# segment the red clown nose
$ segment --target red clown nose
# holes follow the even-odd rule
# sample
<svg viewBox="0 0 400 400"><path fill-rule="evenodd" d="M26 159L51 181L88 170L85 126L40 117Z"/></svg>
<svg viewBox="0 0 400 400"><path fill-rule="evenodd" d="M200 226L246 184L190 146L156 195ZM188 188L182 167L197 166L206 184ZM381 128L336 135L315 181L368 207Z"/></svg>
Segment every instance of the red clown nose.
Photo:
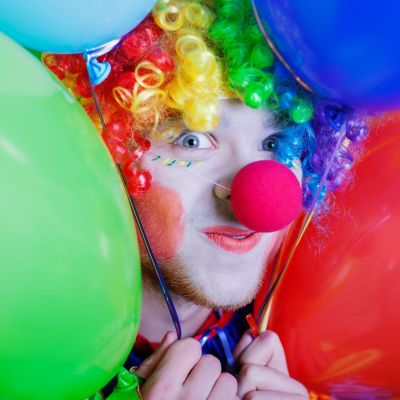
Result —
<svg viewBox="0 0 400 400"><path fill-rule="evenodd" d="M300 184L296 176L289 168L282 164L272 160L263 160L254 162L245 166L235 175L231 188L231 205L234 213L239 222L251 229L258 232L271 232L279 230L290 224L300 212L302 205L302 193Z"/></svg>

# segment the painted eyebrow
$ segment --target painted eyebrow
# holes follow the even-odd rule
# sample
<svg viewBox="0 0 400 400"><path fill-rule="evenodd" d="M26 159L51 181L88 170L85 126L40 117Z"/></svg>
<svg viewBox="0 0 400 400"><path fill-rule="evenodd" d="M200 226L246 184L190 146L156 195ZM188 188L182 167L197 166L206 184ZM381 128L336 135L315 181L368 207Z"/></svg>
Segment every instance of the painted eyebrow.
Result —
<svg viewBox="0 0 400 400"><path fill-rule="evenodd" d="M264 118L262 124L264 128L268 128L275 124L274 118L270 117L266 118Z"/></svg>
<svg viewBox="0 0 400 400"><path fill-rule="evenodd" d="M263 128L263 132L266 138L267 137L268 137L278 133L282 133L284 128L283 124L278 120L274 117L265 118L262 124Z"/></svg>
<svg viewBox="0 0 400 400"><path fill-rule="evenodd" d="M221 113L220 123L220 127L224 129L228 129L232 126L231 121L228 116L227 113Z"/></svg>

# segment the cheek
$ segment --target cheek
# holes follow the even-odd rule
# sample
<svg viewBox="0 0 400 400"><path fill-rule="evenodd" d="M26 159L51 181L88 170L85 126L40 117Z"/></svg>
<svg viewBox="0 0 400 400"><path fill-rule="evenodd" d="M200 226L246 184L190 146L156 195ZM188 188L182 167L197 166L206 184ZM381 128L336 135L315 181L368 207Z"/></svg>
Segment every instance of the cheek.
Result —
<svg viewBox="0 0 400 400"><path fill-rule="evenodd" d="M160 186L154 183L149 191L135 201L146 233L155 256L161 260L167 260L173 258L177 253L182 242L184 229L183 224L183 209L179 194L174 190ZM139 239L141 253L145 253L145 249L141 239Z"/></svg>

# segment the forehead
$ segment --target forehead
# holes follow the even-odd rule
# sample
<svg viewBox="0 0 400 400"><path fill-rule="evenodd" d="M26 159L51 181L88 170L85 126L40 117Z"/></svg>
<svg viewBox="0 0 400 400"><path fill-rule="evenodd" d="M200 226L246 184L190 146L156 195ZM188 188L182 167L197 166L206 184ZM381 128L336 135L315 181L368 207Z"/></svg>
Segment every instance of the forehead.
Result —
<svg viewBox="0 0 400 400"><path fill-rule="evenodd" d="M251 137L258 139L278 131L280 125L276 116L273 112L265 109L253 109L247 106L238 100L226 99L222 99L218 102L220 118L219 124L215 128L208 132L202 133L210 133L219 139L237 140L238 136L250 138ZM170 143L183 133L194 131L187 128L181 118L175 115L175 118L168 119L161 122L157 129L162 138L159 144Z"/></svg>
<svg viewBox="0 0 400 400"><path fill-rule="evenodd" d="M265 109L252 109L241 102L237 100L219 100L220 114L220 123L216 130L226 130L234 128L238 129L243 128L248 130L249 132L255 130L259 131L259 130L263 131L275 127L275 120L274 115L272 112Z"/></svg>

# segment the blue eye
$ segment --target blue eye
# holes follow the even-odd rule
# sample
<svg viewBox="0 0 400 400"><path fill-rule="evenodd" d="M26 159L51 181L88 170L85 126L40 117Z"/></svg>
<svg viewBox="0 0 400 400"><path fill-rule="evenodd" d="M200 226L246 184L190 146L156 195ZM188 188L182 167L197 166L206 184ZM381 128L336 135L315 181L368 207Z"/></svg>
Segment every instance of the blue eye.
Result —
<svg viewBox="0 0 400 400"><path fill-rule="evenodd" d="M189 134L185 136L182 141L182 145L185 147L192 148L198 148L200 145L200 141L198 137L194 135L189 135Z"/></svg>
<svg viewBox="0 0 400 400"><path fill-rule="evenodd" d="M271 135L263 140L261 144L261 150L263 151L274 152L274 153L278 151L279 145L279 137L276 135Z"/></svg>
<svg viewBox="0 0 400 400"><path fill-rule="evenodd" d="M188 132L181 135L174 143L175 144L188 149L210 149L214 147L207 134L196 132Z"/></svg>

